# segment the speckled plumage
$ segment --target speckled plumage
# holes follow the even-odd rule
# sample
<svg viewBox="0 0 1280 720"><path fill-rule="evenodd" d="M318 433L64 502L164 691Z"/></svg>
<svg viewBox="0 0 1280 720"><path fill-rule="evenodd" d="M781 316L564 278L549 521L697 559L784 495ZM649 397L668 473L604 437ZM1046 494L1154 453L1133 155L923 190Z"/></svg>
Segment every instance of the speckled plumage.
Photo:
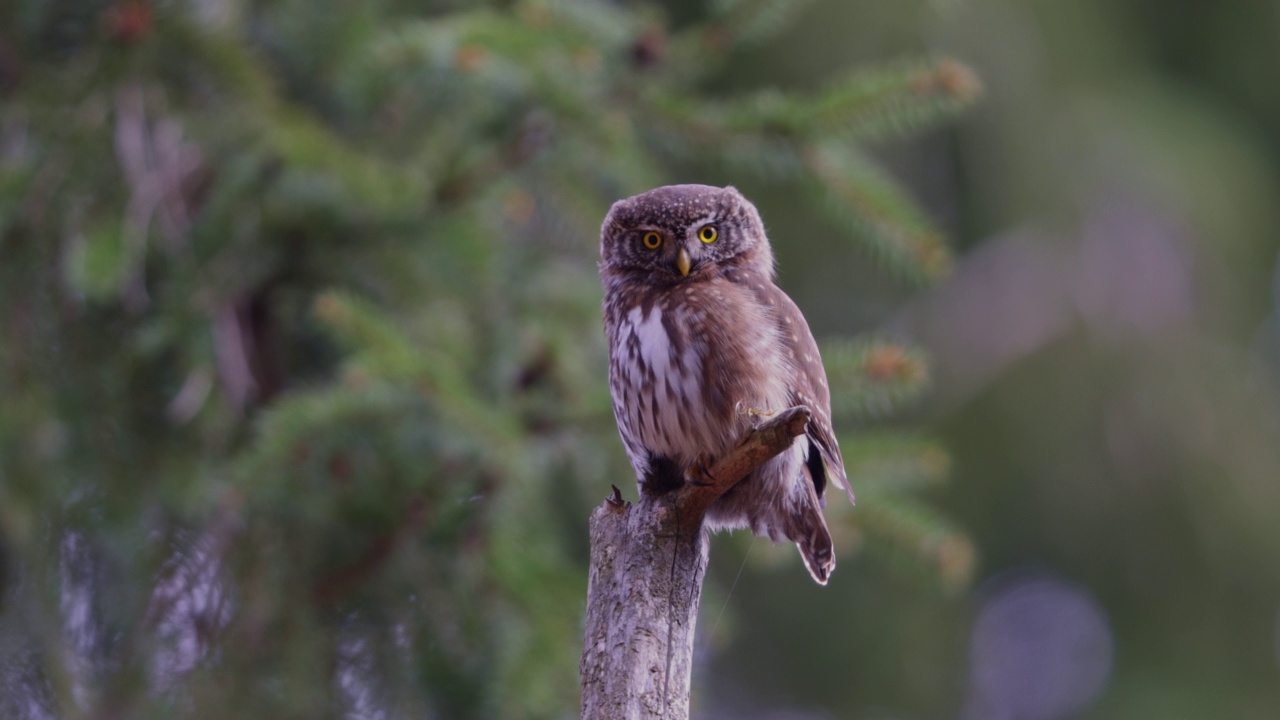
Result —
<svg viewBox="0 0 1280 720"><path fill-rule="evenodd" d="M774 283L773 256L757 209L735 189L693 185L664 186L615 203L601 227L601 259L605 324L610 350L610 385L620 434L642 490L663 491L685 481L685 470L697 462L709 463L729 450L758 421L759 414L803 403L814 412L805 434L797 438L793 448L772 459L733 488L710 508L706 522L713 529L750 528L756 535L795 542L813 578L824 585L836 563L822 508L827 479L847 489L841 455L831 427L829 390L816 344L799 309ZM645 246L646 233L658 233L662 241L657 249ZM710 244L697 237L708 225L717 231Z"/></svg>

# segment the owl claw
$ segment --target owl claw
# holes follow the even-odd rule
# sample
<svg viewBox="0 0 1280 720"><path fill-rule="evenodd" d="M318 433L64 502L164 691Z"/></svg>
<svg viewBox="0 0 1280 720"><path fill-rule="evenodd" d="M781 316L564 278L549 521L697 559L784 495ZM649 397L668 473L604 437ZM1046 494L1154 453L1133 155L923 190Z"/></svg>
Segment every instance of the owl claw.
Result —
<svg viewBox="0 0 1280 720"><path fill-rule="evenodd" d="M739 414L753 419L753 425L758 428L761 422L777 415L781 411L762 409L748 406L741 402L736 405L736 410Z"/></svg>
<svg viewBox="0 0 1280 720"><path fill-rule="evenodd" d="M715 483L715 479L711 474L706 462L704 459L699 458L690 466L686 472L686 481L690 484L696 487L706 487L711 486Z"/></svg>

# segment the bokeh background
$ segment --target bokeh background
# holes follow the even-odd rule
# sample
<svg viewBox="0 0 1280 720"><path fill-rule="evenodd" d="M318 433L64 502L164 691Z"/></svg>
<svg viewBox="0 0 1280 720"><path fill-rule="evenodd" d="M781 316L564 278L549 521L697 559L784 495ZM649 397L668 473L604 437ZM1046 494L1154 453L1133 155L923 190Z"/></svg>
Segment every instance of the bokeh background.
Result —
<svg viewBox="0 0 1280 720"><path fill-rule="evenodd" d="M588 514L613 482L635 496L609 410L595 271L597 225L614 199L667 182L735 184L760 206L779 258L780 278L823 342L860 506L828 503L841 561L830 587L813 587L792 550L739 534L715 538L699 630L693 706L695 718L1276 718L1280 705L1280 5L1265 2L1155 3L1141 0L865 2L525 2L12 0L0 15L0 717L574 718Z"/></svg>
<svg viewBox="0 0 1280 720"><path fill-rule="evenodd" d="M847 267L783 241L830 233L788 208L795 199L782 193L760 199L781 246L782 280L819 328L886 327L929 348L936 380L916 416L952 453L952 483L935 497L974 542L980 558L972 592L942 599L878 577L871 563L843 567L834 592L797 602L780 577L743 575L730 606L742 607L741 654L725 659L717 695L744 717L762 695L776 708L808 708L799 717L973 717L1004 718L1269 717L1280 707L1277 598L1280 489L1277 380L1280 285L1277 166L1280 131L1280 8L1271 3L1163 4L1108 2L948 2L815 5L740 76L790 87L820 82L838 68L906 53L944 54L964 60L983 81L985 96L956 123L916 140L895 143L881 154L950 233L960 256L949 279L912 297L847 281ZM815 650L829 641L848 647L848 656ZM715 559L727 579L738 567L723 555ZM803 661L799 677L770 689Z"/></svg>

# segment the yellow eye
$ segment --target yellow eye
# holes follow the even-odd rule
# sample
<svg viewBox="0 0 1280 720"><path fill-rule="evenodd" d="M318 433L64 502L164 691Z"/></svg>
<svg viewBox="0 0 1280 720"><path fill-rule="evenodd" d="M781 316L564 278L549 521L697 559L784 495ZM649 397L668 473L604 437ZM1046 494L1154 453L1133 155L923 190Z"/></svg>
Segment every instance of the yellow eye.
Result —
<svg viewBox="0 0 1280 720"><path fill-rule="evenodd" d="M718 231L715 225L711 224L703 226L698 232L698 237L703 243L708 244L715 242L718 237Z"/></svg>
<svg viewBox="0 0 1280 720"><path fill-rule="evenodd" d="M645 233L642 239L642 241L645 247L651 250L656 250L661 246L663 239L659 233L651 231Z"/></svg>

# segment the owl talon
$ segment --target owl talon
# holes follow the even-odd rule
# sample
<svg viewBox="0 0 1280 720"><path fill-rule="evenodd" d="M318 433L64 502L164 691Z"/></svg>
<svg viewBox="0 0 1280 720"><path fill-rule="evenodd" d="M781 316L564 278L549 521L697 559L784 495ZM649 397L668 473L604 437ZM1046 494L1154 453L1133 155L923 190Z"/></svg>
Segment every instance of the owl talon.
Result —
<svg viewBox="0 0 1280 720"><path fill-rule="evenodd" d="M708 487L715 484L715 479L711 474L706 462L702 459L698 459L690 466L686 472L686 481L690 484L696 487Z"/></svg>
<svg viewBox="0 0 1280 720"><path fill-rule="evenodd" d="M739 414L753 419L753 427L758 427L764 421L776 416L781 410L769 410L752 407L739 402L735 408Z"/></svg>

